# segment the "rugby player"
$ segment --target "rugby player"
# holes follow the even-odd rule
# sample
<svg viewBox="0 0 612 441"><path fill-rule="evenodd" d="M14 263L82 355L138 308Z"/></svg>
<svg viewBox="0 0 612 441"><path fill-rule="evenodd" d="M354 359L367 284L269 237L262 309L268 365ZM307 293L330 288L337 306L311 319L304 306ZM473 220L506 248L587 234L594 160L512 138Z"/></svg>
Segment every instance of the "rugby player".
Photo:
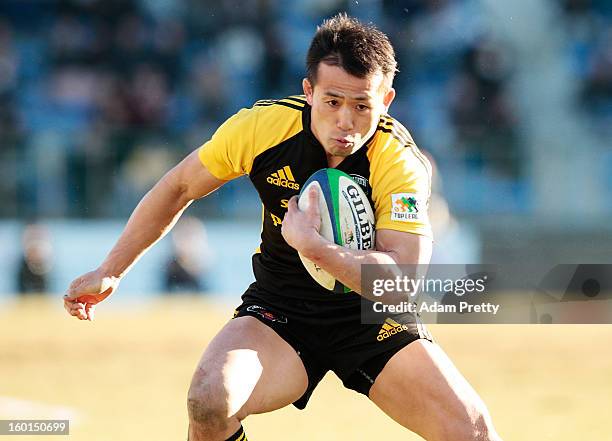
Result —
<svg viewBox="0 0 612 441"><path fill-rule="evenodd" d="M304 95L261 101L229 118L207 142L167 173L139 203L114 247L98 268L73 281L64 300L68 313L82 320L92 319L95 305L111 295L137 259L169 230L192 201L202 198L237 176L248 175L263 202L262 242L252 259L255 281L246 291L234 315L209 344L197 366L188 393L189 441L247 440L241 423L248 415L272 411L291 404L303 410L316 385L330 369L347 387L363 394L398 423L429 440L499 440L483 402L415 316L407 314L390 315L384 324L361 324L360 287L361 264L428 264L432 247L431 229L426 213L431 181L431 167L404 127L387 113L396 93L391 85L396 71L395 53L385 34L341 13L318 26L307 55L307 75L302 84ZM376 213L376 250L353 251L329 242L319 234L320 223L315 191L308 194L311 209L299 211L296 200L301 186L314 171L332 166L352 175L367 194ZM319 286L306 272L297 251L337 278L354 292L337 295ZM421 214L410 218L399 216L391 205L403 196L412 197Z"/></svg>

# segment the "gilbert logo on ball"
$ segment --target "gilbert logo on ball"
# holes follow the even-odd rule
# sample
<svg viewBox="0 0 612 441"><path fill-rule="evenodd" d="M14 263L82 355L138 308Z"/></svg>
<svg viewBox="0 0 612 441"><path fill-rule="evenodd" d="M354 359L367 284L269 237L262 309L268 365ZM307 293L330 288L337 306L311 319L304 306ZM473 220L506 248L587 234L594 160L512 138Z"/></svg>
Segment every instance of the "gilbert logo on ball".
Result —
<svg viewBox="0 0 612 441"><path fill-rule="evenodd" d="M319 211L321 216L321 225L320 234L325 238L339 245L356 250L366 250L374 248L375 240L375 220L373 211L367 197L359 185L347 174L336 169L326 168L315 172L306 182L302 188L298 202L298 207L302 210L307 209L309 202L307 193L312 186L318 190ZM299 255L309 274L322 286L331 291L338 293L350 292L350 290L328 273L303 256Z"/></svg>

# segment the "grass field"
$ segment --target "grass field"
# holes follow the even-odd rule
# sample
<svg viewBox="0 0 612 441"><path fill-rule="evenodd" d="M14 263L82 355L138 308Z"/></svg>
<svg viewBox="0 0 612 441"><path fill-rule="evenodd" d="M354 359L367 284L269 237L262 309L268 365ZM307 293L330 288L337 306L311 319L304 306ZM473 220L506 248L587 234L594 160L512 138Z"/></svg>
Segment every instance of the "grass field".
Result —
<svg viewBox="0 0 612 441"><path fill-rule="evenodd" d="M158 301L143 307L130 303L125 308L100 306L94 323L76 321L66 315L58 299L51 301L32 301L4 304L0 313L0 419L21 418L57 418L68 414L71 420L71 441L185 440L187 424L185 398L191 375L205 345L231 314L232 309L211 305L200 299L185 299ZM608 415L612 402L612 326L586 325L559 326L549 325L440 325L431 327L434 336L487 402L500 433L505 440L603 441L612 439L612 421ZM317 390L305 412L290 407L270 414L252 416L244 423L251 441L272 441L286 439L308 441L349 439L353 440L422 439L399 427L362 396L344 389L336 377L329 374ZM34 439L58 439L64 437L54 436Z"/></svg>

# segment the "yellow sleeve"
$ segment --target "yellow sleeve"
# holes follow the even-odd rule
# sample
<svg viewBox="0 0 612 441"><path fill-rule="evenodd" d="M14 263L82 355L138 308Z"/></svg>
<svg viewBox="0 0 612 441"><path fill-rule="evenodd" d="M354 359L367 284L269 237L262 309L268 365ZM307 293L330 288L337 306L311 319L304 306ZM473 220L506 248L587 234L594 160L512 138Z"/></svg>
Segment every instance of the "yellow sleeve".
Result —
<svg viewBox="0 0 612 441"><path fill-rule="evenodd" d="M371 172L370 176L376 221L376 229L388 229L433 237L428 215L428 208L431 189L431 164L412 142L406 146L389 136L381 136L378 147L371 157Z"/></svg>
<svg viewBox="0 0 612 441"><path fill-rule="evenodd" d="M254 160L258 155L302 131L302 109L304 105L296 101L295 97L278 100L268 101L259 101L251 108L241 110L221 125L210 140L200 147L198 154L203 165L217 178L223 180L229 180L245 174L250 174Z"/></svg>
<svg viewBox="0 0 612 441"><path fill-rule="evenodd" d="M254 158L254 142L258 113L258 108L241 110L227 120L219 127L210 140L200 147L198 154L203 165L217 178L223 180L230 180L250 172Z"/></svg>

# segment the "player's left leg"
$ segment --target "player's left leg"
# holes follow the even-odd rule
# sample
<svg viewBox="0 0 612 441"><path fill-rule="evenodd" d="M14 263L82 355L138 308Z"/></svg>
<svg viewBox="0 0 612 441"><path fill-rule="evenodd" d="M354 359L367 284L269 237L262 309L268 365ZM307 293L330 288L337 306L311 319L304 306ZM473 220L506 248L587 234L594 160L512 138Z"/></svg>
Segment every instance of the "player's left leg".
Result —
<svg viewBox="0 0 612 441"><path fill-rule="evenodd" d="M403 426L419 434L429 441L501 441L492 424L491 418L482 400L438 345L421 338L409 344L394 355L385 366L376 379L369 392L369 398L388 415Z"/></svg>

